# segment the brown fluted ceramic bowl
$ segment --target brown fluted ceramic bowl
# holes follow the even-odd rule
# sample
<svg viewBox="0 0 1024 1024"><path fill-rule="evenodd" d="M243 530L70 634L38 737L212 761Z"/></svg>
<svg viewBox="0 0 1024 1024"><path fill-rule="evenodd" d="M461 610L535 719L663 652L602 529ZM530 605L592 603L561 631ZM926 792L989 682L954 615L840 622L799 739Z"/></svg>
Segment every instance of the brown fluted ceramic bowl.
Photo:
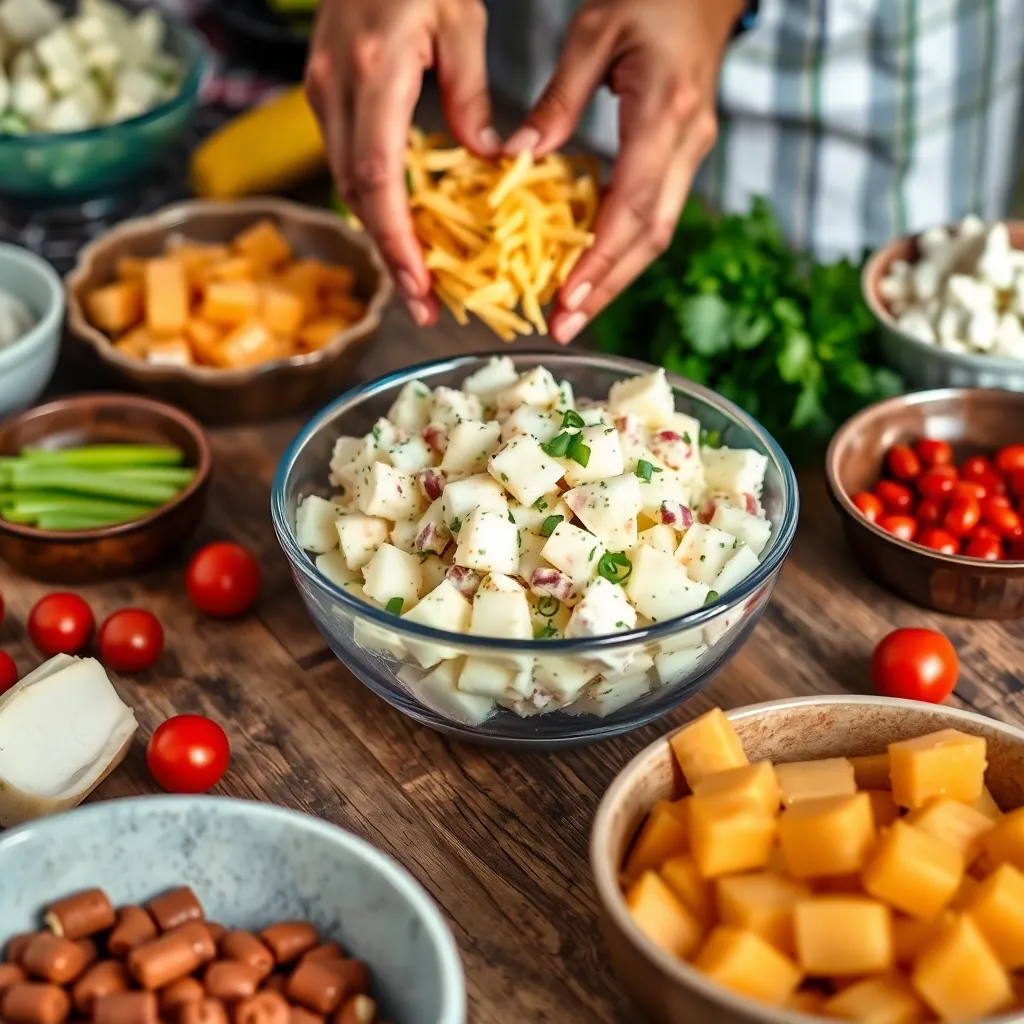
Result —
<svg viewBox="0 0 1024 1024"><path fill-rule="evenodd" d="M179 447L185 454L185 464L196 468L196 474L189 486L168 503L133 521L101 528L73 531L49 531L0 519L0 558L16 570L39 580L64 583L86 583L127 575L146 569L184 542L195 531L203 514L211 471L211 452L202 428L191 416L175 408L143 397L120 394L88 394L45 404L0 422L0 456L17 454L24 447L59 448L87 444L167 444Z"/></svg>
<svg viewBox="0 0 1024 1024"><path fill-rule="evenodd" d="M682 781L666 735L642 751L618 775L598 808L591 835L590 858L601 908L601 927L615 975L653 1024L805 1024L813 1018L755 1001L712 983L696 969L655 946L632 922L619 885L619 867L643 819L656 801L684 795ZM728 713L750 760L794 761L884 752L889 743L949 727L985 737L988 745L988 787L1004 810L1024 805L1024 732L1005 724L953 708L874 696L842 696L793 698L745 707ZM1008 1024L1021 1019L1017 1012L986 1019L986 1024Z"/></svg>
<svg viewBox="0 0 1024 1024"><path fill-rule="evenodd" d="M872 579L905 599L940 612L979 619L1006 619L1024 616L1024 561L989 562L957 555L949 555L897 538L867 520L853 504L850 496L872 488L881 475L885 453L893 444L912 443L924 437L946 440L953 446L957 461L974 454L991 455L998 447L1024 442L1024 393L979 389L944 389L901 396L872 405L847 421L836 433L826 454L826 473L831 497L841 519L843 531L859 564Z"/></svg>
<svg viewBox="0 0 1024 1024"><path fill-rule="evenodd" d="M151 216L124 222L82 249L77 265L67 277L68 323L72 334L87 343L117 382L188 411L204 423L214 425L258 422L286 416L334 397L352 384L352 370L364 346L376 335L392 291L391 279L367 234L350 229L337 214L274 198L257 198L230 202L194 201L171 206ZM197 366L179 367L147 363L119 352L106 334L89 324L82 302L87 291L114 280L117 261L124 256L153 257L162 253L169 237L179 235L199 242L226 242L257 221L268 218L282 231L296 255L352 267L356 277L355 293L367 306L365 317L317 351L237 371Z"/></svg>

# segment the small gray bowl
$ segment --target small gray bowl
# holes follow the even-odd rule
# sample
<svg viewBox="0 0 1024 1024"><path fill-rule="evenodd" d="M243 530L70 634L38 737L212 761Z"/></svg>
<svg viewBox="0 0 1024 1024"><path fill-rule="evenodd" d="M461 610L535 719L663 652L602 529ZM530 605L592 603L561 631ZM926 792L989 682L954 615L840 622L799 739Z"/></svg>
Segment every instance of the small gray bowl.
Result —
<svg viewBox="0 0 1024 1024"><path fill-rule="evenodd" d="M439 911L416 881L390 858L349 833L310 816L261 803L213 797L158 796L102 802L19 827L0 836L0 947L15 934L39 927L41 910L56 899L93 886L103 888L116 905L141 902L163 891L185 884L193 888L210 918L228 926L256 929L278 920L305 919L368 964L381 1018L397 1024L465 1024L465 982L456 944Z"/></svg>
<svg viewBox="0 0 1024 1024"><path fill-rule="evenodd" d="M65 306L64 287L58 275L47 262L27 250L11 244L0 243L0 289L21 298L37 317L34 327L11 344L0 347L0 417L33 404L44 391L54 372L60 348Z"/></svg>

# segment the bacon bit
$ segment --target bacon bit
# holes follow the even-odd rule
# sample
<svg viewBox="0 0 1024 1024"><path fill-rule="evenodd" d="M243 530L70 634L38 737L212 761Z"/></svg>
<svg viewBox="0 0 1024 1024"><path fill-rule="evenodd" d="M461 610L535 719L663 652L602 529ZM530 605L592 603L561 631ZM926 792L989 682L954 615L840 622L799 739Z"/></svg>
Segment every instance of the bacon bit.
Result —
<svg viewBox="0 0 1024 1024"><path fill-rule="evenodd" d="M686 506L678 502L667 500L661 504L658 510L658 518L660 523L671 526L678 530L688 529L693 524L694 518L691 510Z"/></svg>
<svg viewBox="0 0 1024 1024"><path fill-rule="evenodd" d="M680 434L674 431L664 430L656 432L652 439L652 452L670 468L677 471L693 454L691 445L687 445Z"/></svg>
<svg viewBox="0 0 1024 1024"><path fill-rule="evenodd" d="M756 516L760 518L764 518L764 511L757 497L753 494L745 491L742 496L744 500L744 507L748 514Z"/></svg>
<svg viewBox="0 0 1024 1024"><path fill-rule="evenodd" d="M424 526L415 539L414 546L418 551L430 551L440 555L445 550L451 535L446 525L442 524L429 523Z"/></svg>
<svg viewBox="0 0 1024 1024"><path fill-rule="evenodd" d="M531 591L539 596L550 596L562 601L567 601L572 597L573 587L571 579L559 570L546 567L539 567L532 572L529 582Z"/></svg>
<svg viewBox="0 0 1024 1024"><path fill-rule="evenodd" d="M633 445L640 443L642 432L642 426L637 416L627 413L614 419L614 424L617 430L621 432L625 437L628 444Z"/></svg>
<svg viewBox="0 0 1024 1024"><path fill-rule="evenodd" d="M717 507L718 502L713 498L704 501L699 511L698 518L702 524L708 524L713 516Z"/></svg>
<svg viewBox="0 0 1024 1024"><path fill-rule="evenodd" d="M683 440L681 435L674 431L665 430L659 431L654 435L654 440L665 443L675 443L680 442Z"/></svg>
<svg viewBox="0 0 1024 1024"><path fill-rule="evenodd" d="M429 424L423 428L422 435L423 439L432 450L438 454L443 454L447 446L448 436L448 431L444 426L436 424Z"/></svg>
<svg viewBox="0 0 1024 1024"><path fill-rule="evenodd" d="M427 467L418 474L420 488L427 499L431 502L440 498L447 481L443 473Z"/></svg>
<svg viewBox="0 0 1024 1024"><path fill-rule="evenodd" d="M453 566L446 572L446 577L463 596L470 597L476 593L481 583L481 575L474 570L460 566Z"/></svg>

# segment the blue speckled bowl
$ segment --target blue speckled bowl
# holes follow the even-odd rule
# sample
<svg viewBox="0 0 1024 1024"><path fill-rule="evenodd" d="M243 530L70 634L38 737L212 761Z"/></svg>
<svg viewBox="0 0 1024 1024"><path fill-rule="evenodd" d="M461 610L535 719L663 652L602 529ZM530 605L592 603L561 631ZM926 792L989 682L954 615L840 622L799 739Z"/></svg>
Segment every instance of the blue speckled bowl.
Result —
<svg viewBox="0 0 1024 1024"><path fill-rule="evenodd" d="M29 824L0 835L0 946L14 934L38 927L40 911L55 899L95 885L105 889L115 905L142 901L162 891L187 883L194 889L211 920L253 930L281 919L305 919L369 965L382 1019L397 1024L465 1024L465 986L458 952L450 931L425 891L393 860L347 832L312 817L265 804L221 798L159 796L102 802Z"/></svg>

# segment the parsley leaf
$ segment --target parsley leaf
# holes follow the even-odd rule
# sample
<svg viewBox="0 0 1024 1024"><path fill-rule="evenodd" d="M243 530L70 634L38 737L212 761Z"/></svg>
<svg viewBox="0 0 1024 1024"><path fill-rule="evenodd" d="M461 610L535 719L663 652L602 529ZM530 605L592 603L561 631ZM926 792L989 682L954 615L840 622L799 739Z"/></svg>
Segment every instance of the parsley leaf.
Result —
<svg viewBox="0 0 1024 1024"><path fill-rule="evenodd" d="M638 461L635 471L635 475L644 482L650 483L654 474L664 472L661 468L655 466L647 460L642 459Z"/></svg>
<svg viewBox="0 0 1024 1024"><path fill-rule="evenodd" d="M450 530L452 534L458 534L461 529L461 519L458 517L454 517L450 525Z"/></svg>
<svg viewBox="0 0 1024 1024"><path fill-rule="evenodd" d="M550 441L541 445L545 453L554 458L564 457L567 453L574 436L566 432L562 432Z"/></svg>
<svg viewBox="0 0 1024 1024"><path fill-rule="evenodd" d="M550 537L553 532L564 519L563 515L553 515L546 518L543 522L541 528L541 534L546 537Z"/></svg>

